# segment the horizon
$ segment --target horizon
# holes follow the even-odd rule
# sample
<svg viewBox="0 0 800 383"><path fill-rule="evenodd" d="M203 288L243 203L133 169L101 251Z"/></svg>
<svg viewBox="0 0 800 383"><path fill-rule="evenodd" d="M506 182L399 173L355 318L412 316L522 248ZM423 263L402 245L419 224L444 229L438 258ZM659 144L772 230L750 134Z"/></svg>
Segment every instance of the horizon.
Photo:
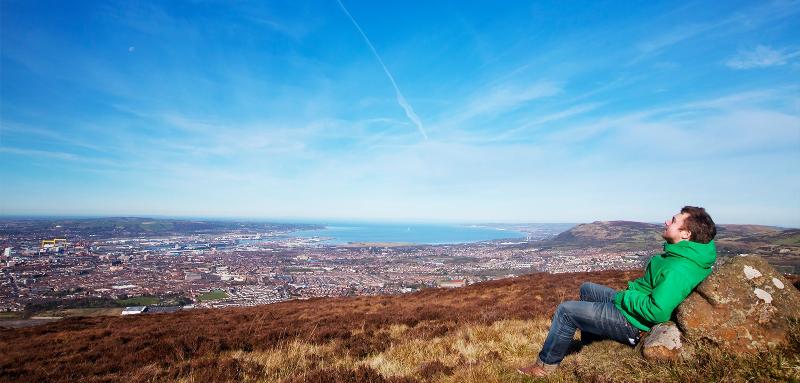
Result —
<svg viewBox="0 0 800 383"><path fill-rule="evenodd" d="M590 221L577 222L555 221L550 222L540 221L457 221L437 220L412 220L408 221L348 218L296 218L244 217L222 216L215 217L211 216L170 216L148 215L107 215L103 216L93 215L10 215L0 214L0 220L17 219L39 219L43 220L50 219L54 220L61 219L107 219L120 218L190 220L198 220L214 222L241 222L264 223L293 224L352 224L395 225L429 225L433 226L462 225L516 225L533 224L576 225L600 222L629 222L662 225L664 222L640 220L618 219L598 219ZM717 225L746 225L763 226L784 229L800 229L800 227L774 225L754 223L746 223L716 222Z"/></svg>
<svg viewBox="0 0 800 383"><path fill-rule="evenodd" d="M705 207L716 221L800 228L800 64L800 1L647 3L634 6L612 2L508 4L501 8L485 3L379 3L333 0L308 3L224 3L138 2L79 3L1 2L0 23L0 217L25 215L106 217L123 216L443 223L569 223L608 220L660 222L687 204Z"/></svg>

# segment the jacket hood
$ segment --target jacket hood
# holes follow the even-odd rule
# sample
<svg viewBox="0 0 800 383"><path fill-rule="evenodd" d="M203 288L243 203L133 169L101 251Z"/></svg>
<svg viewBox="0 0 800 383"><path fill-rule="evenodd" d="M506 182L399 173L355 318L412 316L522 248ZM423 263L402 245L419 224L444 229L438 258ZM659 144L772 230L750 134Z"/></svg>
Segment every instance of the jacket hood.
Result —
<svg viewBox="0 0 800 383"><path fill-rule="evenodd" d="M691 261L702 268L707 269L713 265L716 259L716 248L713 240L706 244L685 240L674 244L664 243L664 249L667 254L673 256L681 257Z"/></svg>

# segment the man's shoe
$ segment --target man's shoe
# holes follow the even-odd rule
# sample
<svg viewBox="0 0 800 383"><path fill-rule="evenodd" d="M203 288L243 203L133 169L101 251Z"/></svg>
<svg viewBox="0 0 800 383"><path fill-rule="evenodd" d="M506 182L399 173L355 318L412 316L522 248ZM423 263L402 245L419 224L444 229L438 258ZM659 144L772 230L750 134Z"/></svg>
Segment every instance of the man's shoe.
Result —
<svg viewBox="0 0 800 383"><path fill-rule="evenodd" d="M518 372L524 375L536 377L544 377L549 375L555 371L555 366L547 366L542 363L537 361L537 362L531 365L517 369L517 373Z"/></svg>

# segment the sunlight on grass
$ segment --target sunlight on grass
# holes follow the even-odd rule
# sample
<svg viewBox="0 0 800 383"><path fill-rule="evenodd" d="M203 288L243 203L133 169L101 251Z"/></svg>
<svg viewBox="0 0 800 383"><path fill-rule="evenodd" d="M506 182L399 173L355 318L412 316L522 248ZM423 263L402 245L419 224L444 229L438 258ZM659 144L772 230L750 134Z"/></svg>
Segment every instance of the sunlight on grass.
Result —
<svg viewBox="0 0 800 383"><path fill-rule="evenodd" d="M343 351L341 341L337 340L322 344L313 344L297 340L288 342L270 351L244 352L240 351L229 353L223 356L260 366L262 372L256 376L249 376L240 380L248 382L280 382L290 378L301 379L314 370L339 371L369 367L387 379L406 377L422 382L531 382L535 380L517 373L515 369L533 362L548 332L550 320L506 320L487 325L479 324L466 324L440 336L428 336L414 337L413 327L395 324L376 331L391 336L391 346L381 352L373 353L362 358L355 358ZM635 382L680 381L796 381L800 376L800 356L783 352L770 353L763 357L730 357L713 348L699 348L696 360L670 363L650 363L641 358L638 350L612 341L602 341L586 345L580 351L566 356L558 372L543 380L549 382ZM363 330L354 330L353 335L363 334ZM417 326L432 325L424 322Z"/></svg>

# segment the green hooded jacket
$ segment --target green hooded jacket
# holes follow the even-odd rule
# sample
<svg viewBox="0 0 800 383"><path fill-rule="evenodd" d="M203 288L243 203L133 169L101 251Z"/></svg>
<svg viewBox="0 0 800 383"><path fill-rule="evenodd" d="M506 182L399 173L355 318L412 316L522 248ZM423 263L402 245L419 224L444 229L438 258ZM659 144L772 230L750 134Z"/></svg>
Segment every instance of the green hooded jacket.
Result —
<svg viewBox="0 0 800 383"><path fill-rule="evenodd" d="M706 244L689 241L681 241L674 244L664 243L664 253L651 258L646 268L644 276L628 283L628 289L617 292L614 298L614 304L622 313L632 325L644 331L649 331L653 325L670 320L673 311L691 292L695 287L711 273L711 268L716 259L716 249L713 241Z"/></svg>

